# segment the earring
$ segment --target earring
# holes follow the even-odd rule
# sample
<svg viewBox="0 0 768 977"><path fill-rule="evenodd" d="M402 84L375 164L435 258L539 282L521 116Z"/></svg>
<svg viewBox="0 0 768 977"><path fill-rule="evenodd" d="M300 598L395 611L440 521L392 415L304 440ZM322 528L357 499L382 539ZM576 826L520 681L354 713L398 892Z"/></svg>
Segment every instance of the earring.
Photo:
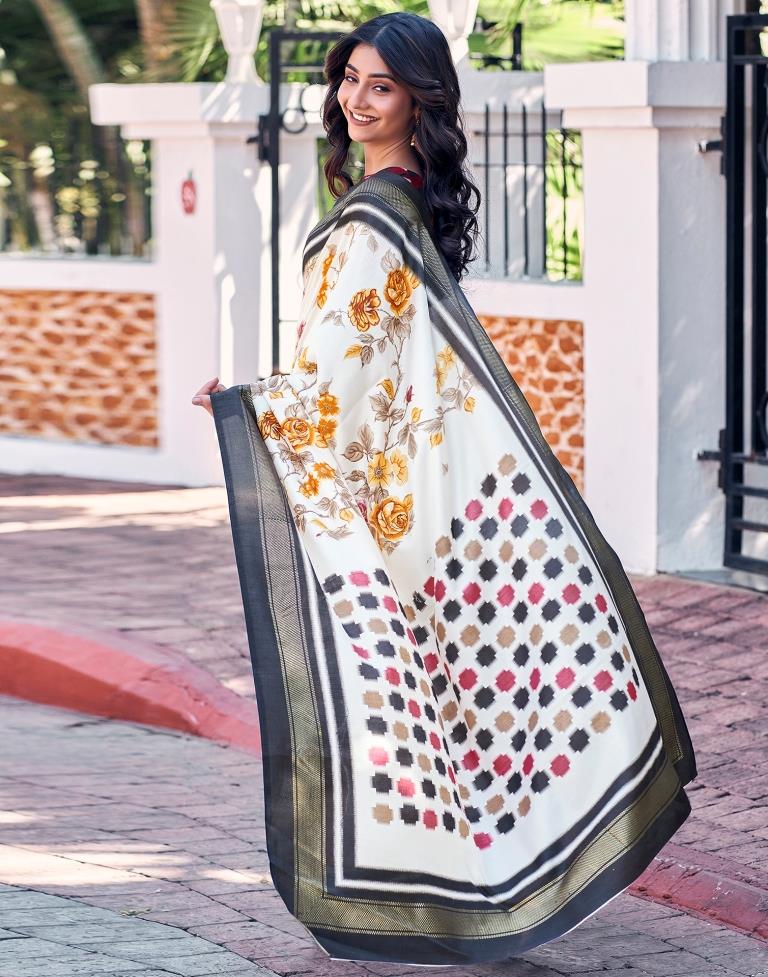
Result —
<svg viewBox="0 0 768 977"><path fill-rule="evenodd" d="M420 121L417 117L415 124L414 130L411 137L410 142L410 146L412 147L416 145L415 136L415 130L419 127Z"/></svg>

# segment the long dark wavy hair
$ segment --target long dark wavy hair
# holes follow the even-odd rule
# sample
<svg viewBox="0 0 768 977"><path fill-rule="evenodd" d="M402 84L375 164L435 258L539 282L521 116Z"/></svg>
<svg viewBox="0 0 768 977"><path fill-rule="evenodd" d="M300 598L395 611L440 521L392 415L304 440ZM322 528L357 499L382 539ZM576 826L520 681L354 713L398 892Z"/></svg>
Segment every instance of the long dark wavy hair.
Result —
<svg viewBox="0 0 768 977"><path fill-rule="evenodd" d="M421 162L424 183L422 192L433 220L432 232L436 242L456 280L460 280L473 254L478 232L476 214L480 201L480 192L470 179L466 166L467 144L460 107L460 87L447 40L438 26L426 18L407 12L394 12L376 16L346 34L329 49L324 62L324 71L328 87L322 110L323 123L330 149L323 169L331 193L337 198L352 188L353 180L344 169L351 143L346 118L336 96L346 73L345 67L353 49L361 43L373 46L401 85L409 92L421 114L413 148Z"/></svg>

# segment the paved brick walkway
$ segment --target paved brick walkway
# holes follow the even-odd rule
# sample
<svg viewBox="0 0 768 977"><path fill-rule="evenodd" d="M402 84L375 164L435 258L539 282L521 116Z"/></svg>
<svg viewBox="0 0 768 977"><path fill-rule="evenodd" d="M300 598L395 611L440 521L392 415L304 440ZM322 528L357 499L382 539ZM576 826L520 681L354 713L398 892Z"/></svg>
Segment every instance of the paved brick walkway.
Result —
<svg viewBox="0 0 768 977"><path fill-rule="evenodd" d="M425 975L431 968L329 961L305 930L286 910L271 884L265 850L260 762L244 753L197 738L0 698L0 790L3 828L0 855L0 977L69 977L102 974L144 977L269 974L326 977ZM768 974L768 946L726 928L624 893L570 933L510 963L435 969L457 977L594 977L598 974L632 977L754 977Z"/></svg>
<svg viewBox="0 0 768 977"><path fill-rule="evenodd" d="M178 649L240 695L254 696L224 489L167 489L47 476L0 476L0 602L8 612L42 622L94 626ZM695 812L661 854L666 863L684 865L689 884L696 873L722 880L724 892L740 889L755 899L768 892L768 708L765 691L768 668L768 596L751 591L659 575L650 578L632 577L634 585L683 706L697 752L699 776L688 789Z"/></svg>

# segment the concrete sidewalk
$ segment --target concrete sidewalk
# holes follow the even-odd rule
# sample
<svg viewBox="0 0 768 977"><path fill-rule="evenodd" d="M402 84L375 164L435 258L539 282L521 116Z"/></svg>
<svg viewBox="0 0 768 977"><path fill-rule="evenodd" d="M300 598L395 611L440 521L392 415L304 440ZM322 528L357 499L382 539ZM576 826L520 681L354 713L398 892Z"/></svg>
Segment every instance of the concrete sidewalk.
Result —
<svg viewBox="0 0 768 977"><path fill-rule="evenodd" d="M146 977L226 975L310 975L316 977L425 975L425 968L329 961L301 924L289 915L270 882L265 846L259 758L188 735L100 719L6 698L0 700L0 793L3 798L0 885L0 977L70 977L101 974ZM629 977L759 977L768 973L768 945L680 911L623 893L570 933L509 963L438 969L454 977L595 977L599 974Z"/></svg>
<svg viewBox="0 0 768 977"><path fill-rule="evenodd" d="M0 611L62 629L91 627L118 641L134 642L183 658L231 691L253 702L253 684L224 489L170 489L48 476L0 476ZM695 812L632 890L744 931L768 936L768 633L768 596L747 590L661 575L631 578L679 697L697 750L699 777L687 788Z"/></svg>

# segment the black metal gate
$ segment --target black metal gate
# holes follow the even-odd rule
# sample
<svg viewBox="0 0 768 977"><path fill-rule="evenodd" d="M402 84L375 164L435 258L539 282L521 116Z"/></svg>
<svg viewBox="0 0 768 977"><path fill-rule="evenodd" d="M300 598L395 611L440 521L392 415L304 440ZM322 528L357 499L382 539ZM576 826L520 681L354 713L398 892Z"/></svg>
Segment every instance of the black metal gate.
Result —
<svg viewBox="0 0 768 977"><path fill-rule="evenodd" d="M768 15L747 14L727 17L727 98L722 141L705 148L722 148L726 189L726 333L725 356L725 426L719 433L719 451L700 451L699 458L720 461L718 483L725 495L724 566L768 574L768 527L764 504L768 497L768 435L765 412L768 405L766 327L768 270L767 265L768 223L766 217L768 169L768 117L766 91L768 58L761 45L768 40Z"/></svg>
<svg viewBox="0 0 768 977"><path fill-rule="evenodd" d="M269 112L259 117L257 134L247 140L257 144L259 160L271 164L271 299L272 319L271 326L272 372L278 371L280 355L280 286L279 279L280 257L280 228L281 224L279 183L280 137L282 131L295 134L303 131L308 125L304 93L312 83L323 84L323 64L327 47L343 35L341 31L295 31L276 28L269 33L269 77L270 95ZM281 106L281 83L286 80L296 81L300 84L298 101L286 107Z"/></svg>

